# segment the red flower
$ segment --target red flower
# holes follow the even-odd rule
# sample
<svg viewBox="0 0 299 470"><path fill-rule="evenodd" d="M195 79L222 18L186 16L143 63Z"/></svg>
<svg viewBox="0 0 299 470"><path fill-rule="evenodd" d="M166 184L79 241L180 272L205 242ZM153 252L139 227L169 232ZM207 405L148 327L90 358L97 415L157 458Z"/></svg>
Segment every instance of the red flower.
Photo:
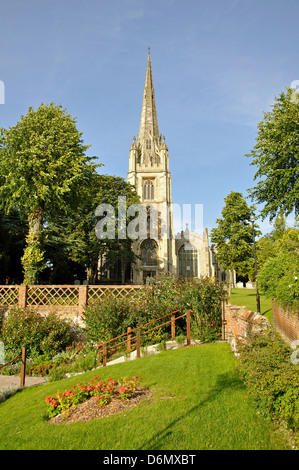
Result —
<svg viewBox="0 0 299 470"><path fill-rule="evenodd" d="M126 389L124 387L120 387L119 389L119 393L122 394L126 392Z"/></svg>

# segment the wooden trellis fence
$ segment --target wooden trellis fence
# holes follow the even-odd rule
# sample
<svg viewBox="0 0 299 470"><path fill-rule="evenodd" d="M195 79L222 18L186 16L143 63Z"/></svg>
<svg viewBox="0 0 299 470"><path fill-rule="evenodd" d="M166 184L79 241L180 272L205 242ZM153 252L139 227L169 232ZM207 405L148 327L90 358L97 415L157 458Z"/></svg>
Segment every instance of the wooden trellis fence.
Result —
<svg viewBox="0 0 299 470"><path fill-rule="evenodd" d="M99 301L107 296L124 297L139 289L144 289L144 286L138 286L126 285L122 286L84 285L33 285L29 286L23 285L11 285L9 286L0 286L0 307L14 306L38 308L47 308L47 310L56 310L59 306L59 311L82 313L85 307Z"/></svg>

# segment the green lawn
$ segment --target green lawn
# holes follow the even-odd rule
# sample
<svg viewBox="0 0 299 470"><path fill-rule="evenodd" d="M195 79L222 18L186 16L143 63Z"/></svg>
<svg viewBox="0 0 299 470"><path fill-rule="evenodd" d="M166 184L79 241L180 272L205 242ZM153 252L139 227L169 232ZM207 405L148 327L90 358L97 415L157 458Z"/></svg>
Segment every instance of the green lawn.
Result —
<svg viewBox="0 0 299 470"><path fill-rule="evenodd" d="M246 390L239 378L236 370L237 362L227 343L214 343L170 351L124 363L110 366L62 381L25 389L19 392L0 405L0 449L69 450L77 449L108 450L228 450L244 449L271 450L288 449L287 445L280 433L273 430L271 424L262 419L247 399ZM46 419L45 395L54 395L58 390L63 391L79 381L89 380L96 374L103 378L109 376L114 379L136 375L140 377L142 383L153 390L153 399L143 401L137 406L120 414L90 421L86 423L50 424Z"/></svg>
<svg viewBox="0 0 299 470"><path fill-rule="evenodd" d="M242 289L234 288L232 290L232 294L229 300L233 305L237 305L244 306L250 310L257 311L256 304L256 289L245 289L247 288ZM260 294L260 302L261 314L268 318L272 324L273 323L272 314L272 301L271 299Z"/></svg>

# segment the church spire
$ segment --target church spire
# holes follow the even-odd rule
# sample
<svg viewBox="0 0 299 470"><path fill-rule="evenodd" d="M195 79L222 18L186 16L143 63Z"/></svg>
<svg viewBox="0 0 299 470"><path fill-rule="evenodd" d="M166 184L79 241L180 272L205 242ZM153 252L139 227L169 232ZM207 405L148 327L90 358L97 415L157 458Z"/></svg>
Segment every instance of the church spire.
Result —
<svg viewBox="0 0 299 470"><path fill-rule="evenodd" d="M138 142L142 142L150 136L155 140L159 141L160 140L156 107L154 91L152 73L150 55L150 47L148 53L148 57L143 99L141 114L140 125L139 129Z"/></svg>

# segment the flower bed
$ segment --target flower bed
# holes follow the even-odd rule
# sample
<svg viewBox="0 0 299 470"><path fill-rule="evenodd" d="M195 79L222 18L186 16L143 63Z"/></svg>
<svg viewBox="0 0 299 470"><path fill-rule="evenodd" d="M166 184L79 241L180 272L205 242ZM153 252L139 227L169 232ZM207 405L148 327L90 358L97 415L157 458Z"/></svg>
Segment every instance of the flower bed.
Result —
<svg viewBox="0 0 299 470"><path fill-rule="evenodd" d="M58 391L54 397L46 396L45 399L48 405L47 410L47 414L52 422L79 421L91 419L109 414L113 412L119 411L128 406L124 406L124 402L134 400L134 404L139 401L141 397L149 396L144 389L139 387L138 377L134 376L130 379L126 378L117 381L110 378L100 381L98 376L94 376L92 380L87 383L78 383L62 393ZM106 412L101 411L107 408ZM84 416L82 420L82 411Z"/></svg>

